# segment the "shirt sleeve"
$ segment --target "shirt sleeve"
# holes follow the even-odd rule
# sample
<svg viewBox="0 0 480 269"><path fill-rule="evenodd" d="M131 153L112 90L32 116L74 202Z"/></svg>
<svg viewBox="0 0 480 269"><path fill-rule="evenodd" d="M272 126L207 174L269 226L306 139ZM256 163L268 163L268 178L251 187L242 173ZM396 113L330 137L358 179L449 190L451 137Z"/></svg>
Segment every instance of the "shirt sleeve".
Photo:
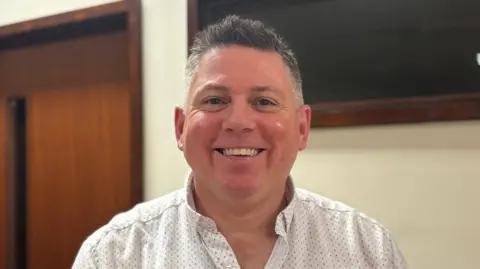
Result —
<svg viewBox="0 0 480 269"><path fill-rule="evenodd" d="M399 249L396 243L393 239L390 239L391 244L392 256L392 269L408 269L407 263L402 253Z"/></svg>
<svg viewBox="0 0 480 269"><path fill-rule="evenodd" d="M84 244L80 249L75 259L73 264L72 269L97 269L97 266L95 260L91 251L91 248L88 247Z"/></svg>

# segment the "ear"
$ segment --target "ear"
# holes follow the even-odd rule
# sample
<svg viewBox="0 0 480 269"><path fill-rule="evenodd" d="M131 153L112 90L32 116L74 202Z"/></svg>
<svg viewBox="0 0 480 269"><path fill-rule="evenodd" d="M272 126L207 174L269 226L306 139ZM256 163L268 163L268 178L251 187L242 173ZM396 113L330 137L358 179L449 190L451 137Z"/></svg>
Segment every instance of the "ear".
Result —
<svg viewBox="0 0 480 269"><path fill-rule="evenodd" d="M175 133L177 142L177 146L179 150L183 151L184 145L184 137L183 135L184 131L185 115L184 110L180 107L176 107L175 110L174 122L175 126Z"/></svg>
<svg viewBox="0 0 480 269"><path fill-rule="evenodd" d="M305 149L307 145L309 135L310 131L311 117L311 107L307 105L303 105L298 111L299 115L299 150L301 151Z"/></svg>

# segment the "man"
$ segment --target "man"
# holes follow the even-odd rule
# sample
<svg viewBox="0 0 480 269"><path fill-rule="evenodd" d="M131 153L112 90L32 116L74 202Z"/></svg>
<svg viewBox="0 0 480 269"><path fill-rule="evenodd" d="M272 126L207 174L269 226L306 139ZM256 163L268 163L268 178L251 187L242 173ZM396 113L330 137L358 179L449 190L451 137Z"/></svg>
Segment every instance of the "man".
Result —
<svg viewBox="0 0 480 269"><path fill-rule="evenodd" d="M260 22L230 16L199 34L191 50L186 71L188 95L184 107L175 109L175 126L178 148L182 151L191 169L185 188L149 202L139 205L130 211L119 215L88 238L81 248L72 268L158 268L240 268L244 269L275 268L295 269L312 268L401 269L407 268L402 256L388 232L375 221L347 206L307 191L295 188L289 175L298 152L306 147L309 131L311 109L303 103L300 72L294 54L274 31Z"/></svg>

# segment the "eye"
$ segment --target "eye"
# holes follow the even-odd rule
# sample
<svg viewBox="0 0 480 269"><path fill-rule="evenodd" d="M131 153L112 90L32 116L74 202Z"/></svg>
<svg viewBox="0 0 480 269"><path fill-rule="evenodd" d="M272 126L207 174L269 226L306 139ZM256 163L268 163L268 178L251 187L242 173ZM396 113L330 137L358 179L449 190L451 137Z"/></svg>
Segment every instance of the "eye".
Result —
<svg viewBox="0 0 480 269"><path fill-rule="evenodd" d="M221 99L217 97L211 97L213 98L209 98L204 101L205 104L212 105L226 104L226 102Z"/></svg>
<svg viewBox="0 0 480 269"><path fill-rule="evenodd" d="M260 98L262 99L259 99L254 102L256 104L254 105L264 106L268 106L275 105L275 103L274 102L270 100L265 98Z"/></svg>

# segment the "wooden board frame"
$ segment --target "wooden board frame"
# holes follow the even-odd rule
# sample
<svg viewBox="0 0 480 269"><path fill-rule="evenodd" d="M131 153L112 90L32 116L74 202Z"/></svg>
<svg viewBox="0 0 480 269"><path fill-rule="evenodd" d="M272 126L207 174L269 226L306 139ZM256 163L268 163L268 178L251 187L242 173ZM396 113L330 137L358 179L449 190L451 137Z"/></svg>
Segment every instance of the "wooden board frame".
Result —
<svg viewBox="0 0 480 269"><path fill-rule="evenodd" d="M369 100L361 101L320 103L312 104L312 127L322 128L333 127L369 125L388 124L397 124L429 122L473 120L480 119L480 93L473 93L469 94L441 95L436 96L426 97ZM199 30L199 25L200 9L201 0L188 0L188 45L191 46L195 36ZM225 0L224 2L232 1L236 3L243 0ZM284 2L289 0L276 0L279 2Z"/></svg>

